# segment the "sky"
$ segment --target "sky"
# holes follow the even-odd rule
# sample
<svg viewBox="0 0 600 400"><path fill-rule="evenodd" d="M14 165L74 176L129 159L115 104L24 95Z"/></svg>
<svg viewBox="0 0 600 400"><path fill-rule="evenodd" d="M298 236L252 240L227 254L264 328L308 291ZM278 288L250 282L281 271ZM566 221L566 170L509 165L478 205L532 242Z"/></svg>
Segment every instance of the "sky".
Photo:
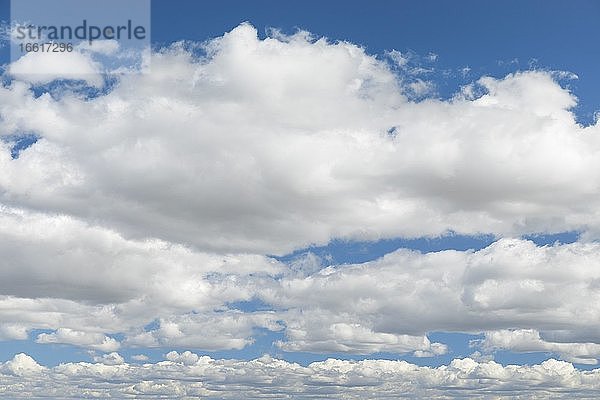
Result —
<svg viewBox="0 0 600 400"><path fill-rule="evenodd" d="M588 398L598 396L600 348L600 214L600 124L599 2L593 1L419 1L385 2L163 1L151 1L151 54L137 53L148 70L107 72L106 58L130 61L132 51L111 40L55 57L37 52L12 61L6 27L10 20L10 1L0 0L2 81L0 105L0 394L15 398L147 397L152 398L316 398L459 398L505 396L529 398Z"/></svg>

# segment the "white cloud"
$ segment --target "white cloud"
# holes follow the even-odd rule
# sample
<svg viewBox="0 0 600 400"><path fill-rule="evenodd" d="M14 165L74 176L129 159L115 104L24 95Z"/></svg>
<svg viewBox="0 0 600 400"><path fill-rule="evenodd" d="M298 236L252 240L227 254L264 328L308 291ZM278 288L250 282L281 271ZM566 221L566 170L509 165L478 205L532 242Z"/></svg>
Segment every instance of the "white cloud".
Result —
<svg viewBox="0 0 600 400"><path fill-rule="evenodd" d="M79 346L83 346L107 352L116 350L120 347L120 343L116 340L101 333L93 333L77 331L67 328L60 328L52 333L42 333L37 336L36 342L44 344L51 343L55 343L70 344Z"/></svg>
<svg viewBox="0 0 600 400"><path fill-rule="evenodd" d="M131 360L132 359L136 361L141 361L139 362L148 361L149 359L149 357L144 354L139 354L131 356Z"/></svg>
<svg viewBox="0 0 600 400"><path fill-rule="evenodd" d="M600 244L584 242L540 248L525 240L503 239L481 251L448 251L426 254L402 250L367 264L320 267L321 259L297 260L289 269L267 256L338 238L364 239L483 232L507 237L523 233L583 230L585 239L597 237L599 230L599 125L580 127L570 111L577 99L548 72L527 71L500 78L483 77L451 100L408 101L411 86L397 77L389 66L351 43L311 39L307 33L258 39L255 28L245 24L203 46L206 56L193 55L180 43L154 54L151 74L123 76L111 91L96 98L34 96L25 74L0 89L0 134L5 138L34 131L41 139L12 159L10 143L0 140L0 315L2 339L25 339L32 328L51 331L37 335L38 343L66 343L112 353L124 346L158 346L215 350L244 348L259 328L284 332L279 345L283 350L369 354L381 351L427 356L446 353L446 345L428 340L430 331L487 333L481 350L546 351L577 362L598 360ZM218 385L151 378L156 368L181 369L224 363L169 353L171 361L147 367L130 365L110 354L97 360L118 365L69 364L47 371L24 356L2 365L2 374L38 373L42 386L56 374L71 376L90 386L88 395L105 396L92 378L131 373L133 377L114 389L118 395L218 395ZM436 395L437 387L477 390L481 379L499 379L489 393L532 388L524 376L561 374L561 380L543 380L553 390L567 390L577 383L594 387L595 374L573 371L571 365L555 361L532 367L508 367L462 359L445 368L425 369L400 363L374 362L378 372L390 366L437 382L422 395ZM352 385L374 379L360 371L366 364L331 360L308 368L264 359L248 365L270 371L274 365L293 371L289 383L314 388L320 383ZM254 312L234 311L232 303L261 300L266 310ZM385 393L400 393L410 387L379 379ZM16 387L9 380L2 390L11 397ZM257 381L272 383L268 372ZM123 333L123 344L111 336Z"/></svg>
<svg viewBox="0 0 600 400"><path fill-rule="evenodd" d="M404 54L401 52L397 50L392 50L386 53L386 55L392 60L395 65L401 68L405 67L408 63L410 59L410 54Z"/></svg>
<svg viewBox="0 0 600 400"><path fill-rule="evenodd" d="M68 52L29 52L10 64L9 69L10 75L22 81L36 85L40 85L48 83L58 79L70 79L86 81L89 85L99 87L103 85L104 81L101 75L101 66L88 55L78 51Z"/></svg>
<svg viewBox="0 0 600 400"><path fill-rule="evenodd" d="M206 349L241 348L252 342L251 336L255 327L281 328L270 313L243 314L239 312L215 312L226 308L226 303L251 299L262 286L276 283L271 275L283 272L283 265L265 257L250 255L224 255L199 253L180 245L158 241L129 241L112 231L88 225L68 217L51 217L4 208L0 214L0 248L3 254L3 267L0 271L0 286L5 295L0 298L0 318L5 324L0 331L4 339L27 339L27 329L50 329L56 332L38 334L38 343L66 343L106 351L115 351L120 345L118 341L104 335L108 333L128 332L130 339L128 343L142 345L183 345ZM140 332L143 326L158 318L161 328L151 333Z"/></svg>
<svg viewBox="0 0 600 400"><path fill-rule="evenodd" d="M542 339L539 332L531 329L526 330L504 330L486 333L485 338L481 343L481 347L488 351L498 349L508 350L518 352L551 352L559 355L564 359L571 362L590 364L597 364L600 357L600 344L594 343L564 343L547 341Z"/></svg>
<svg viewBox="0 0 600 400"><path fill-rule="evenodd" d="M127 339L126 344L136 346L155 347L159 346L166 347L182 347L201 348L207 350L234 349L239 350L254 342L252 337L255 328L265 328L275 332L284 328L277 321L277 315L272 312L261 312L245 313L237 311L227 311L220 313L195 313L164 318L160 319L158 328L149 332L142 332L136 335L132 335Z"/></svg>
<svg viewBox="0 0 600 400"><path fill-rule="evenodd" d="M306 351L320 353L342 352L356 354L370 354L378 352L411 353L419 357L427 357L447 353L447 346L440 343L431 343L426 336L421 336L375 331L369 317L359 312L353 312L343 309L312 308L305 304L297 304L298 309L294 311L285 313L283 319L286 324L286 341L277 341L276 345L287 352ZM334 299L334 295L328 298L322 297L323 305ZM314 294L319 296L318 292Z"/></svg>
<svg viewBox="0 0 600 400"><path fill-rule="evenodd" d="M552 73L531 71L513 74L501 79L485 77L478 80L484 95L473 99L407 101L404 88L387 64L352 44L307 40L305 34L286 40L271 38L259 40L253 27L243 24L222 37L206 43L207 57L193 56L179 44L154 55L151 74L123 76L110 93L88 101L70 95L56 101L48 96L34 97L17 82L0 90L2 129L6 134L32 130L44 138L12 160L8 146L1 149L1 203L93 220L133 238L156 237L210 251L279 254L312 244L323 244L334 238L376 239L386 237L436 235L451 231L468 234L481 232L501 235L579 229L595 233L597 218L598 125L581 128L570 111L577 99L553 80ZM386 134L394 126L394 136Z"/></svg>
<svg viewBox="0 0 600 400"><path fill-rule="evenodd" d="M305 258L296 258L289 268L264 256L203 253L184 246L157 240L129 240L111 230L87 224L71 217L46 215L5 208L0 213L0 250L3 255L3 267L0 271L0 320L4 321L1 332L3 339L27 339L27 330L44 329L52 332L38 334L39 343L65 343L111 352L122 346L198 348L208 350L239 349L252 343L258 328L284 332L284 337L278 344L283 350L367 354L383 351L428 356L445 353L445 343L431 343L426 334L432 332L491 332L515 328L536 330L549 342L578 344L599 343L596 300L599 274L596 260L600 259L600 244L584 243L538 247L526 240L503 239L479 251L446 251L426 254L405 250L396 251L378 260L361 264L321 267L322 260L309 253ZM534 348L530 351L550 351L568 360L597 358L599 354L586 344L582 354L567 351L564 347ZM234 303L252 300L262 301L261 311L251 312L232 309ZM125 334L124 344L111 337L116 334ZM154 320L155 327L143 329Z"/></svg>
<svg viewBox="0 0 600 400"><path fill-rule="evenodd" d="M11 375L22 378L30 376L34 376L45 371L47 369L40 365L32 358L25 354L21 353L16 355L15 355L13 359L2 364L0 364L0 374L4 375L5 374ZM0 394L2 391L0 388Z"/></svg>
<svg viewBox="0 0 600 400"><path fill-rule="evenodd" d="M573 348L581 349L580 358L595 359L598 355L594 347L580 343L600 343L597 301L600 276L598 265L600 245L579 243L541 247L527 240L503 239L479 251L446 251L424 254L406 250L399 250L375 261L356 265L331 266L307 277L285 277L275 286L266 287L258 295L263 302L279 309L286 324L286 341L279 344L285 349L325 352L340 351L367 353L378 351L427 351L429 343L423 335L433 331L475 333L513 328L534 329L558 342L573 343ZM574 361L566 347L537 348L530 351L551 351Z"/></svg>
<svg viewBox="0 0 600 400"><path fill-rule="evenodd" d="M124 364L124 360L122 356L116 352L112 352L108 354L99 355L95 355L92 357L95 363L99 363L107 365L119 365Z"/></svg>
<svg viewBox="0 0 600 400"><path fill-rule="evenodd" d="M16 324L3 324L0 328L0 340L24 340L28 338L27 330L24 326Z"/></svg>
<svg viewBox="0 0 600 400"><path fill-rule="evenodd" d="M553 398L590 398L600 396L600 370L578 371L569 363L550 359L538 365L524 366L503 366L492 361L478 362L471 359L455 359L448 365L435 368L421 367L402 361L375 360L347 361L332 359L313 363L305 367L266 356L251 361L217 360L188 353L171 352L167 356L168 360L153 364L122 364L114 365L82 363L67 363L51 368L43 368L27 355L19 354L12 360L0 365L0 393L9 398L27 398L49 396L56 398L127 398L134 397L179 399L194 397L214 399L263 398L289 398L301 399L316 398L349 399L410 397L415 398L472 398L476 397Z"/></svg>
<svg viewBox="0 0 600 400"><path fill-rule="evenodd" d="M202 308L202 303L208 308L220 305L224 301L244 300L250 296L243 288L244 276L253 274L257 277L283 272L283 265L267 257L247 254L219 254L198 252L186 246L157 240L128 241L119 233L66 216L53 216L0 207L0 249L3 255L3 267L0 271L0 286L2 294L26 297L54 297L103 303L122 302L133 299L142 294L147 296L147 303L167 304L174 306ZM207 279L212 272L220 275ZM208 298L220 296L224 299L218 300ZM233 276L240 278L236 281L231 280Z"/></svg>
<svg viewBox="0 0 600 400"><path fill-rule="evenodd" d="M182 364L187 365L193 365L197 363L199 359L198 355L189 351L186 351L181 354L175 351L172 351L166 354L166 359L173 362Z"/></svg>
<svg viewBox="0 0 600 400"><path fill-rule="evenodd" d="M239 254L222 255L197 252L184 246L157 240L136 241L128 240L115 232L64 216L49 216L12 209L2 208L0 212L0 251L4 255L0 273L0 318L3 322L0 335L4 339L27 339L27 329L50 329L59 331L40 335L38 341L44 343L67 343L110 351L119 348L115 339L106 339L103 333L127 332L136 336L143 326L157 319L162 320L161 332L172 341L184 340L168 336L164 326L177 323L184 331L191 326L200 331L207 325L216 338L228 336L221 344L237 348L249 342L253 326L273 326L268 315L240 315L228 313L211 313L215 310L223 310L229 302L250 300L261 287L275 283L273 276L285 271L282 264L262 256ZM221 348L212 338L197 334L197 340L185 339L196 347ZM233 326L239 326L241 336L234 336ZM196 317L183 315L193 312L205 314Z"/></svg>

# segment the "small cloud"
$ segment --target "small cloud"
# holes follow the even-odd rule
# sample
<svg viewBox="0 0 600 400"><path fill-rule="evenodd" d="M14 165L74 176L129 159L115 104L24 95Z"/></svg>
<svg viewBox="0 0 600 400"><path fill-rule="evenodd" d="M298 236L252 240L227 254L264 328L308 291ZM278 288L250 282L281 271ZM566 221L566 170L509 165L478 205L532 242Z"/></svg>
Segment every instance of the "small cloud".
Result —
<svg viewBox="0 0 600 400"><path fill-rule="evenodd" d="M23 377L37 374L46 369L46 368L37 363L32 357L23 353L20 353L15 355L13 359L9 361L5 365L6 369L13 375Z"/></svg>
<svg viewBox="0 0 600 400"><path fill-rule="evenodd" d="M60 328L52 333L43 333L37 336L36 342L42 344L58 343L61 344L69 344L77 346L86 347L102 351L112 351L116 350L120 347L120 343L115 339L100 333L77 331L67 328Z"/></svg>
<svg viewBox="0 0 600 400"><path fill-rule="evenodd" d="M131 359L137 361L148 361L149 359L149 357L143 354L137 354L139 355L135 355L131 356Z"/></svg>
<svg viewBox="0 0 600 400"><path fill-rule="evenodd" d="M175 363L180 363L186 365L192 365L198 362L199 356L196 354L189 351L186 351L181 354L175 351L170 351L172 352L167 353L165 357L168 360Z"/></svg>
<svg viewBox="0 0 600 400"><path fill-rule="evenodd" d="M404 54L399 51L395 50L391 50L386 53L387 56L393 61L395 65L401 68L407 65L408 62L410 58L410 54Z"/></svg>
<svg viewBox="0 0 600 400"><path fill-rule="evenodd" d="M518 58L513 58L515 59L507 60L498 60L497 62L498 66L514 67L519 65L519 61Z"/></svg>
<svg viewBox="0 0 600 400"><path fill-rule="evenodd" d="M92 356L93 361L96 363L100 363L106 365L120 365L125 363L124 359L121 355L116 352L111 352L111 353L98 356Z"/></svg>
<svg viewBox="0 0 600 400"><path fill-rule="evenodd" d="M551 71L551 74L555 79L560 80L575 80L580 79L578 75L572 72L568 71L559 70L557 71Z"/></svg>
<svg viewBox="0 0 600 400"><path fill-rule="evenodd" d="M87 55L77 52L54 53L52 52L31 52L26 54L11 64L9 70L11 75L20 80L36 85L44 84L61 79L85 80L90 86L99 87L103 85L104 81L100 73L100 65L94 61ZM45 66L40 70L40 65Z"/></svg>
<svg viewBox="0 0 600 400"><path fill-rule="evenodd" d="M84 41L80 43L76 46L77 50L81 50L86 51L92 53L97 53L105 55L110 55L114 54L119 51L120 47L118 40L97 40L91 43Z"/></svg>
<svg viewBox="0 0 600 400"><path fill-rule="evenodd" d="M483 354L478 351L475 351L468 357L475 361L481 363L485 362L494 361L494 357L493 354Z"/></svg>

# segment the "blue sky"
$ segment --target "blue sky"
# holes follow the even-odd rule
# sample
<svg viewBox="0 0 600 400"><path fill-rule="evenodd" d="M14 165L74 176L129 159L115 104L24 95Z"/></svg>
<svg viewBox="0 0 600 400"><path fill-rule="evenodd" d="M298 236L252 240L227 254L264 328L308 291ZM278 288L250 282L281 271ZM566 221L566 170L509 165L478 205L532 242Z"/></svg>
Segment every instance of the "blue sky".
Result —
<svg viewBox="0 0 600 400"><path fill-rule="evenodd" d="M5 82L26 81L31 102L3 95L8 108L0 109L2 142L14 163L6 165L6 181L0 180L0 211L5 212L7 278L17 282L2 295L42 302L53 289L65 287L64 299L75 303L53 307L92 307L98 320L82 331L94 339L61 338L55 319L27 315L27 339L8 336L0 342L0 363L23 351L44 366L90 360L112 350L97 341L119 341L118 353L128 362L140 353L156 364L170 351L190 351L216 358L252 360L264 354L304 365L330 358L404 360L416 365L438 367L466 357L520 365L539 364L551 358L565 359L583 371L598 367L594 327L562 319L562 306L551 298L545 308L536 294L555 285L561 270L526 272L516 284L507 271L524 259L523 268L562 265L575 268L573 288L595 291L594 265L598 234L594 201L598 194L593 175L595 143L584 141L597 132L596 115L600 110L599 1L478 1L326 2L224 1L152 1L152 45L157 55L147 81L133 77L101 86L86 80L83 100L65 79L41 83L4 75ZM434 351L436 342L447 346L447 352L419 357L420 347L400 352L394 343L376 347L354 331L349 339L319 336L315 313L330 308L334 319L343 313L333 298L286 298L279 291L315 286L315 292L344 279L368 279L367 268L385 292L384 260L403 260L423 283L432 264L466 276L459 298L466 304L464 322L452 322L423 305L424 324L406 317L421 305L374 298L367 301L382 301L381 314L360 311L347 323L354 328L366 326L384 342L392 335L425 336L431 341L423 352ZM339 45L374 69L365 71L342 59L339 75L357 73L355 81L376 82L362 88L374 105L351 126L355 103L339 106L349 125L322 111L331 107L326 92L294 92L314 82L309 78L284 90L265 88L265 104L253 84L279 79L278 70L297 65L314 65L300 56L284 64L296 47L314 50L321 36L330 40L310 57L332 52L320 68L335 64ZM254 318L249 330L253 343L241 347L206 343L202 330L185 336L193 318L210 318L205 329L232 311ZM197 258L212 264L231 256L256 271L223 277L218 269L201 276L207 282L193 307L177 290L199 276L189 260ZM393 122L403 160L435 147L437 137L445 148L404 164L386 153L392 144L364 145L365 136ZM99 267L108 283L119 261L115 253L135 264L123 279L133 281L97 289L72 281L59 263L78 265L70 271L81 280L93 280ZM270 38L279 42L262 55L284 54L281 63L264 65L239 49L251 42L261 46ZM22 289L19 272L49 254L58 260L31 278L33 290ZM179 41L205 44L198 61L193 54L159 53ZM209 78L202 94L191 94L202 79L176 93L169 90L195 73ZM136 316L136 301L152 303L157 311L140 326ZM593 318L594 304L585 309L565 294L565 307ZM148 285L159 285L161 293L136 281L138 262L148 268ZM249 339L243 325L237 332L215 329L226 338ZM102 331L103 312L125 319ZM456 98L464 87L482 90L480 98ZM539 343L508 336L521 332L543 335ZM422 129L435 135L430 143L409 137ZM9 0L0 0L0 20L9 20ZM424 94L408 95L414 82L425 84ZM298 30L311 32L313 39L293 41ZM324 178L319 174L331 167L327 156L341 164ZM166 258L174 262L173 284L167 276ZM9 63L7 44L0 48L0 61ZM47 174L35 173L41 162L50 162ZM472 153L454 158L453 145ZM487 309L494 318L477 324L475 314L483 318ZM22 226L34 233L24 239L17 234ZM101 113L111 109L124 126ZM467 132L490 134L489 143ZM266 132L265 147L252 144ZM343 134L345 143L357 143L359 150L337 142ZM231 131L240 147L224 140ZM43 100L45 92L67 96ZM58 235L73 239L72 251ZM401 53L403 62L393 61L392 51ZM476 114L483 108L499 105L487 114ZM20 111L31 108L35 115L25 118ZM534 142L531 156L520 151ZM170 334L169 323L185 334ZM307 142L315 147L301 158ZM208 66L200 73L192 68L203 63ZM83 254L90 267L76 263ZM137 136L145 128L152 140ZM315 152L318 162L304 164ZM168 111L162 121L158 104ZM445 130L457 134L446 142ZM438 331L427 326L456 327ZM220 112L236 109L227 119ZM327 142L311 143L322 134ZM555 160L564 146L564 160ZM86 320L73 310L75 321ZM363 352L361 345L380 350ZM591 345L582 353L577 344Z"/></svg>

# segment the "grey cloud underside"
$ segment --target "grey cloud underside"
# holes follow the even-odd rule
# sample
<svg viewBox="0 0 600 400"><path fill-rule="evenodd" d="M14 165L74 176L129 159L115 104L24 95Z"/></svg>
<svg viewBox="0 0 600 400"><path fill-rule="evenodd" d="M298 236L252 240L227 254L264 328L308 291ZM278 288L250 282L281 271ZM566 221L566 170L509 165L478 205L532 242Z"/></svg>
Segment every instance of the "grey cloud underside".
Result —
<svg viewBox="0 0 600 400"><path fill-rule="evenodd" d="M0 365L0 395L12 398L55 398L59 399L86 398L115 398L184 399L191 398L224 399L240 399L284 398L305 399L323 398L334 399L385 399L408 398L436 399L459 398L486 398L509 397L515 399L587 399L600 397L600 371L578 371L571 364L551 359L539 365L525 366L505 366L492 362L477 362L471 359L458 359L446 366L436 368L420 367L402 361L368 360L358 362L334 360L312 363L306 367L265 356L252 361L216 360L187 352L182 354L172 352L166 355L169 360L153 364L127 364L117 357L117 365L81 363L66 363L53 368L42 367L25 354L19 354L12 360Z"/></svg>

